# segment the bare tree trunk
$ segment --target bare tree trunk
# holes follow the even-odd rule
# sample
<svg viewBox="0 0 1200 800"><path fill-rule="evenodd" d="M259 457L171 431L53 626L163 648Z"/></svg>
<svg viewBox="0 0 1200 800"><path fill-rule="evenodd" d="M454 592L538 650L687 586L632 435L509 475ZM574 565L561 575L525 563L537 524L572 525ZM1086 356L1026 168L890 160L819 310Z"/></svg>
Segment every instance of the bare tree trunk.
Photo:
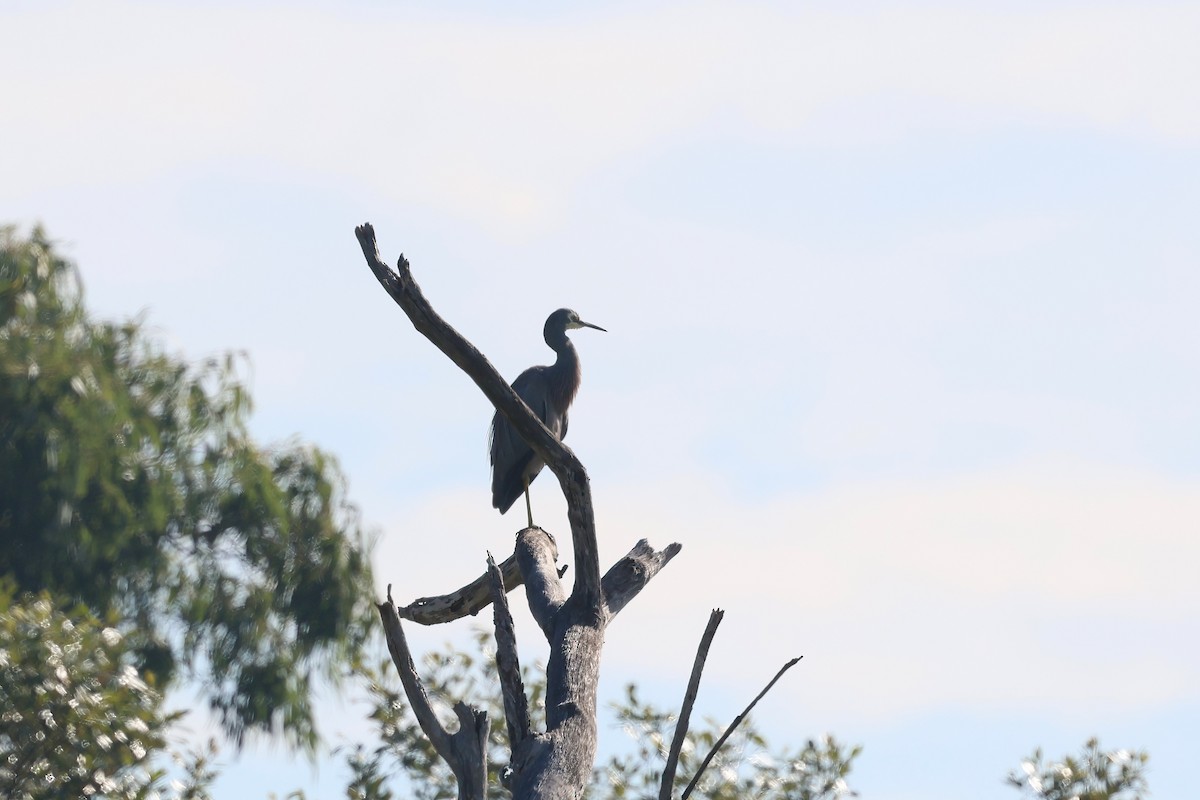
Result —
<svg viewBox="0 0 1200 800"><path fill-rule="evenodd" d="M517 800L571 800L582 796L590 780L597 747L596 697L605 628L614 617L682 547L677 543L657 552L643 539L601 579L594 517L587 472L574 453L548 431L484 356L433 311L415 282L402 255L394 272L380 258L372 225L365 224L355 229L363 254L380 283L410 319L413 325L471 378L556 477L567 501L574 560L574 582L567 596L556 565L557 549L552 538L539 528L527 528L519 533L514 557L520 570L520 581L501 578L506 591L523 582L531 611L550 644L546 696L547 730L513 742L510 785ZM450 615L466 607L478 610L488 584L476 582L446 603L434 602L440 614ZM449 747L439 747L435 736L446 737L445 731L421 725L460 779L460 798L466 796L461 782L477 768L472 764L456 765L450 758L458 758ZM400 631L399 618L390 603L379 606L385 625ZM458 736L479 721L463 712ZM416 619L423 604L415 603L407 607ZM509 720L509 730L520 729L521 720ZM403 678L406 672L392 651ZM423 696L417 680L413 690Z"/></svg>

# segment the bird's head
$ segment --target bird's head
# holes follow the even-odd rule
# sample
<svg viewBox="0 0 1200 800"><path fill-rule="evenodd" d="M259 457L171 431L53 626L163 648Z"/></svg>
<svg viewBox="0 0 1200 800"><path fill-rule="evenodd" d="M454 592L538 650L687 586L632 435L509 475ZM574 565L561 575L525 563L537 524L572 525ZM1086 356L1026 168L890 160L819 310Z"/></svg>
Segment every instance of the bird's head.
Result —
<svg viewBox="0 0 1200 800"><path fill-rule="evenodd" d="M604 328L582 320L577 312L570 309L563 308L557 310L550 315L545 324L544 333L548 341L553 337L565 333L565 331L587 327L605 332Z"/></svg>

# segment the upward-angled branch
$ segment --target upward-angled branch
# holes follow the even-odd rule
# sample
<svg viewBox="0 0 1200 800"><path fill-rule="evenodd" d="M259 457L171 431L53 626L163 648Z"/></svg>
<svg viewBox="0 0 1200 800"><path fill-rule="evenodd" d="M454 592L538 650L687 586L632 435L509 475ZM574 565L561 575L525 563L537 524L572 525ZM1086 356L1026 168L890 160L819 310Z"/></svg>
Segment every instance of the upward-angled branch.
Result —
<svg viewBox="0 0 1200 800"><path fill-rule="evenodd" d="M453 709L459 720L459 729L450 734L437 718L415 668L389 586L387 602L376 604L384 627L388 647L410 705L419 724L439 755L449 765L457 780L459 800L482 800L486 797L487 779L486 744L488 735L487 711L474 709L459 701Z"/></svg>
<svg viewBox="0 0 1200 800"><path fill-rule="evenodd" d="M516 764L518 753L532 734L527 700L521 675L512 616L508 607L502 576L490 553L487 560L493 596L494 621L497 647L496 652L497 670L501 685L503 703L510 746L510 764Z"/></svg>
<svg viewBox="0 0 1200 800"><path fill-rule="evenodd" d="M784 673L801 660L802 656L792 659L783 665L780 669L764 688L751 702L733 721L714 745L703 761L681 796L681 800L686 800L694 789L705 770L713 758L729 737L745 718L761 698L767 694Z"/></svg>
<svg viewBox="0 0 1200 800"><path fill-rule="evenodd" d="M552 435L484 356L433 310L413 278L407 260L401 254L394 272L380 257L373 226L365 223L356 228L355 232L368 265L386 291L403 310L417 330L442 351L472 379L501 414L508 419L521 436L557 477L567 499L575 559L575 581L573 594L586 606L598 609L600 602L600 576L594 517L587 475L582 464L570 449Z"/></svg>
<svg viewBox="0 0 1200 800"><path fill-rule="evenodd" d="M681 708L673 738L670 746L661 781L660 800L671 800L675 775L683 743L686 737L692 711L698 692L698 687L709 650L717 629L723 618L724 612L720 609L713 609L696 653L693 669Z"/></svg>
<svg viewBox="0 0 1200 800"><path fill-rule="evenodd" d="M672 558L679 553L682 547L679 543L672 543L661 551L655 551L646 539L641 539L631 551L608 570L602 580L603 602L607 617L610 619L623 609Z"/></svg>

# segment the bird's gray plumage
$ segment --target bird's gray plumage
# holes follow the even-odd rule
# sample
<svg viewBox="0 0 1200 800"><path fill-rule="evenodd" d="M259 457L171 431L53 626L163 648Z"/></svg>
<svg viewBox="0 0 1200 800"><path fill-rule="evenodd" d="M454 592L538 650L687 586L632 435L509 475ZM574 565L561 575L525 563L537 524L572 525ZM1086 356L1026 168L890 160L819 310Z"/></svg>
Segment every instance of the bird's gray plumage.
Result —
<svg viewBox="0 0 1200 800"><path fill-rule="evenodd" d="M568 425L568 410L581 382L580 364L574 346L565 334L568 329L587 327L604 330L598 326L582 321L577 313L568 309L559 309L550 315L544 326L544 340L558 354L555 363L548 366L536 366L523 371L512 384L514 390L546 426L553 436L561 440L565 437ZM492 421L489 446L492 471L492 499L494 507L504 514L523 493L544 465L504 416L496 412Z"/></svg>

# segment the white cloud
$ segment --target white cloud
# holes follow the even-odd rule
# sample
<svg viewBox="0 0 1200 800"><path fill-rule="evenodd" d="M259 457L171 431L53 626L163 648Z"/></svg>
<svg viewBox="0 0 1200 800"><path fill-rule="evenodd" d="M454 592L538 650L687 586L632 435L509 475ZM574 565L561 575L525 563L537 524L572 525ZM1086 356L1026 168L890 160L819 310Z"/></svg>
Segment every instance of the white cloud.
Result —
<svg viewBox="0 0 1200 800"><path fill-rule="evenodd" d="M1097 128L1159 140L1193 142L1200 138L1200 107L1189 99L1199 68L1200 11L1179 5L1014 11L956 10L935 7L857 12L781 9L718 3L571 17L535 24L370 11L195 9L134 3L93 5L78 3L4 15L8 38L0 69L26 77L8 86L3 114L11 140L0 156L9 191L126 180L223 158L246 158L364 183L393 198L438 204L503 236L520 236L551 225L581 179L611 164L614 158L701 126L742 137L842 143L893 138L917 131L1016 124Z"/></svg>
<svg viewBox="0 0 1200 800"><path fill-rule="evenodd" d="M607 633L600 702L617 699L625 682L638 682L643 698L668 709L679 702L710 607L722 606L727 612L708 659L696 713L727 724L788 657L806 656L755 710L756 722L778 746L825 729L854 742L862 731L908 725L921 714L1030 719L1029 742L1042 742L1047 728L1090 731L1125 716L1198 700L1194 677L1200 666L1200 592L1193 575L1200 558L1200 483L1093 464L1050 460L956 478L854 486L782 497L766 505L744 503L703 477L681 477L597 493L602 565L612 563L641 535L660 547L675 539L685 544L682 552L619 617ZM397 602L453 589L479 573L484 549L506 556L520 517L500 517L486 507L486 489L476 487L432 495L391 522L375 558L381 582L393 582ZM271 791L318 783L317 776L284 768L270 748L255 745L226 771L225 782L258 781ZM322 720L333 744L371 736L360 701L323 703ZM449 640L468 648L471 628L490 625L490 609L473 620L432 628L406 627L416 658ZM559 532L565 512L548 473L536 483L535 511L546 527ZM513 595L522 660L544 659L546 648L521 599ZM861 776L887 774L893 757L870 738ZM336 791L341 768L331 762L321 770L320 785ZM202 712L189 721L204 736L216 729ZM605 727L600 739L612 748L620 736ZM974 727L959 733L975 742L982 736ZM1002 765L1018 756L1003 752Z"/></svg>
<svg viewBox="0 0 1200 800"><path fill-rule="evenodd" d="M829 720L887 721L917 710L945 708L963 711L1025 710L1071 716L1102 708L1129 710L1196 698L1193 677L1200 664L1194 620L1200 617L1200 592L1192 575L1200 557L1200 483L1067 460L1047 460L961 477L849 486L746 504L700 476L670 478L636 487L608 487L596 497L603 564L610 564L643 535L659 548L675 540L685 545L680 555L616 621L607 638L605 678L614 687L632 679L650 685L685 680L695 642L710 607L722 606L729 614L713 652L707 682L716 696L742 697L790 655L805 654L802 675L780 690L787 704L801 704L817 726ZM495 531L517 527L520 520L489 520L482 489L460 497L436 497L388 529L378 559L388 579L412 586L408 594L441 593L474 576L485 545L505 554ZM535 499L535 515L548 529L565 535L562 508L546 475ZM430 552L398 556L413 540L404 531L439 532ZM671 658L646 660L650 643Z"/></svg>

